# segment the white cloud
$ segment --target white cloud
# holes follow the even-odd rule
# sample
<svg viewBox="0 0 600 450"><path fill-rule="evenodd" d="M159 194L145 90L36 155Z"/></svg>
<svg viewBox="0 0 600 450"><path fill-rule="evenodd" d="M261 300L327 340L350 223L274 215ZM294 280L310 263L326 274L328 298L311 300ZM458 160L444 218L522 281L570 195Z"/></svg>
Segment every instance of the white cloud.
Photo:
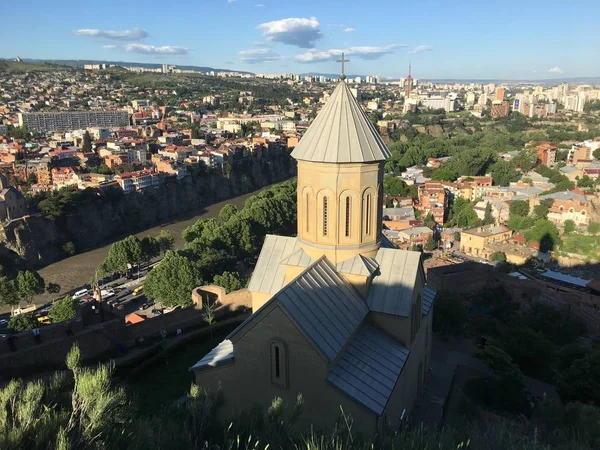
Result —
<svg viewBox="0 0 600 450"><path fill-rule="evenodd" d="M272 62L281 60L282 57L268 49L253 49L240 51L239 55L242 61L243 62L249 64L256 64Z"/></svg>
<svg viewBox="0 0 600 450"><path fill-rule="evenodd" d="M134 43L125 45L124 49L128 52L138 53L142 54L165 55L184 55L188 54L189 49L183 47L177 46L157 46L144 44Z"/></svg>
<svg viewBox="0 0 600 450"><path fill-rule="evenodd" d="M548 70L548 72L556 74L563 74L564 72L564 71L561 67L557 66L554 66Z"/></svg>
<svg viewBox="0 0 600 450"><path fill-rule="evenodd" d="M346 33L351 33L357 30L355 28L347 27L343 30Z"/></svg>
<svg viewBox="0 0 600 450"><path fill-rule="evenodd" d="M143 39L148 36L148 32L144 30L135 28L137 29L114 31L109 30L89 29L84 29L74 30L73 34L77 35L81 35L121 41L135 41Z"/></svg>
<svg viewBox="0 0 600 450"><path fill-rule="evenodd" d="M264 6L266 5L262 4L258 3L260 4L255 4L254 7L259 8L266 7Z"/></svg>
<svg viewBox="0 0 600 450"><path fill-rule="evenodd" d="M429 51L433 50L433 46L429 45L420 45L415 47L408 53L415 54L420 53L425 51Z"/></svg>
<svg viewBox="0 0 600 450"><path fill-rule="evenodd" d="M267 40L296 46L302 48L310 48L314 47L316 41L322 37L320 29L320 25L315 16L311 18L289 18L260 24L257 28L262 31Z"/></svg>
<svg viewBox="0 0 600 450"><path fill-rule="evenodd" d="M106 44L108 45L103 45L103 48L106 49L113 49L117 48L117 45L113 44Z"/></svg>
<svg viewBox="0 0 600 450"><path fill-rule="evenodd" d="M393 44L381 47L367 46L360 46L350 47L346 49L337 49L321 50L311 49L304 53L295 56L296 60L303 63L309 63L335 60L343 53L347 56L353 56L362 59L368 59L366 60L376 59L387 54L393 53L400 48L405 47L407 45L397 44Z"/></svg>

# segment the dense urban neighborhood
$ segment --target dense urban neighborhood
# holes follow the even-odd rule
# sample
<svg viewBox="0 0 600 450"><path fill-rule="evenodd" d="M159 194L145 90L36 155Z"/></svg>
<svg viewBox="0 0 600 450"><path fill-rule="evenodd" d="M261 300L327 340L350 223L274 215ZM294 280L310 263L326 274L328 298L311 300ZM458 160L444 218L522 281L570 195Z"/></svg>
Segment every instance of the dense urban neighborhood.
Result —
<svg viewBox="0 0 600 450"><path fill-rule="evenodd" d="M534 448L591 450L600 444L597 426L600 403L600 85L579 83L497 82L440 82L418 79L418 68L410 64L403 79L358 76L274 74L180 68L176 65L88 63L73 66L17 60L0 60L0 387L7 392L35 389L16 378L35 379L60 370L36 404L40 409L46 395L67 395L77 409L79 425L58 425L71 406L56 400L57 415L27 437L30 448L46 448L40 436L71 444L55 448L97 448L85 425L103 442L119 442L115 448L263 448L260 435L282 448L300 448L302 440L292 429L317 423L327 431L345 424L329 444L305 445L309 448L426 448L428 441L440 448ZM217 431L217 409L234 417L258 404L260 417L240 419L221 436ZM96 406L85 386L102 391L110 406ZM118 432L126 421L140 437L134 445ZM19 439L5 436L0 418L0 447L19 448ZM487 417L500 437L494 447L480 417ZM353 436L378 436L357 447ZM222 439L223 447L210 447L208 439ZM110 418L92 423L93 412ZM386 434L386 426L398 426L400 431ZM125 398L135 397L136 413Z"/></svg>

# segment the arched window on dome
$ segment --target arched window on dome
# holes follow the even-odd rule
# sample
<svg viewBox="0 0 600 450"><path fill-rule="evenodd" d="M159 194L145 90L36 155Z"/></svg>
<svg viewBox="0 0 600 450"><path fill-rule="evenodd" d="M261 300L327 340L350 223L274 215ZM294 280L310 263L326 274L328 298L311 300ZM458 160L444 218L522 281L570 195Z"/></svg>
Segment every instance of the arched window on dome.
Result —
<svg viewBox="0 0 600 450"><path fill-rule="evenodd" d="M351 227L351 200L350 196L347 196L345 200L345 237L350 237Z"/></svg>
<svg viewBox="0 0 600 450"><path fill-rule="evenodd" d="M327 236L328 234L328 197L324 196L323 199L323 236Z"/></svg>
<svg viewBox="0 0 600 450"><path fill-rule="evenodd" d="M365 205L365 232L366 236L371 234L371 229L372 201L372 197L371 193L366 194Z"/></svg>
<svg viewBox="0 0 600 450"><path fill-rule="evenodd" d="M309 192L305 192L305 220L306 224L305 225L307 234L310 230L310 199Z"/></svg>

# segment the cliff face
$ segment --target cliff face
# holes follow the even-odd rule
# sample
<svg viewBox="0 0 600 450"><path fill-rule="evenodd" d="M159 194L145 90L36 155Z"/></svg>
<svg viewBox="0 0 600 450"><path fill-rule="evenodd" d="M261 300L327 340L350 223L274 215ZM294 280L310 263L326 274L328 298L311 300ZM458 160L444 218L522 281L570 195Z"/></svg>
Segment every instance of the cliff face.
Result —
<svg viewBox="0 0 600 450"><path fill-rule="evenodd" d="M41 267L68 256L62 247L71 241L79 253L99 246L109 239L141 231L183 213L223 200L250 192L272 183L285 180L295 175L295 164L287 152L280 151L265 157L250 157L233 162L229 178L219 172L198 172L179 180L168 178L160 188L125 194L99 196L79 205L69 214L53 220L34 215L26 219L14 222L0 229L0 264L6 268L21 267L34 268Z"/></svg>

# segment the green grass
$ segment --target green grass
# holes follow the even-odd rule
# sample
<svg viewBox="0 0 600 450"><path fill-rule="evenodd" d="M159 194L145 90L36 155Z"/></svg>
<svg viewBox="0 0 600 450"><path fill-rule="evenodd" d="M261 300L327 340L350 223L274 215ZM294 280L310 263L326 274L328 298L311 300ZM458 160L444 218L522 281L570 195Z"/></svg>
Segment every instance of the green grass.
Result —
<svg viewBox="0 0 600 450"><path fill-rule="evenodd" d="M600 259L600 236L589 236L573 233L575 234L565 235L561 238L563 242L560 248L561 251L580 254L593 259Z"/></svg>
<svg viewBox="0 0 600 450"><path fill-rule="evenodd" d="M18 63L13 61L0 61L0 72L5 72L15 74L30 72L53 72L67 70L74 70L70 67L47 63L30 63L22 62Z"/></svg>
<svg viewBox="0 0 600 450"><path fill-rule="evenodd" d="M156 413L164 407L170 405L181 396L188 392L193 379L193 374L189 371L190 367L203 357L228 335L231 330L227 329L216 333L212 342L209 336L200 336L165 354L158 355L153 365L146 370L142 371L128 380L130 389L136 398L137 404L141 412L148 414Z"/></svg>

